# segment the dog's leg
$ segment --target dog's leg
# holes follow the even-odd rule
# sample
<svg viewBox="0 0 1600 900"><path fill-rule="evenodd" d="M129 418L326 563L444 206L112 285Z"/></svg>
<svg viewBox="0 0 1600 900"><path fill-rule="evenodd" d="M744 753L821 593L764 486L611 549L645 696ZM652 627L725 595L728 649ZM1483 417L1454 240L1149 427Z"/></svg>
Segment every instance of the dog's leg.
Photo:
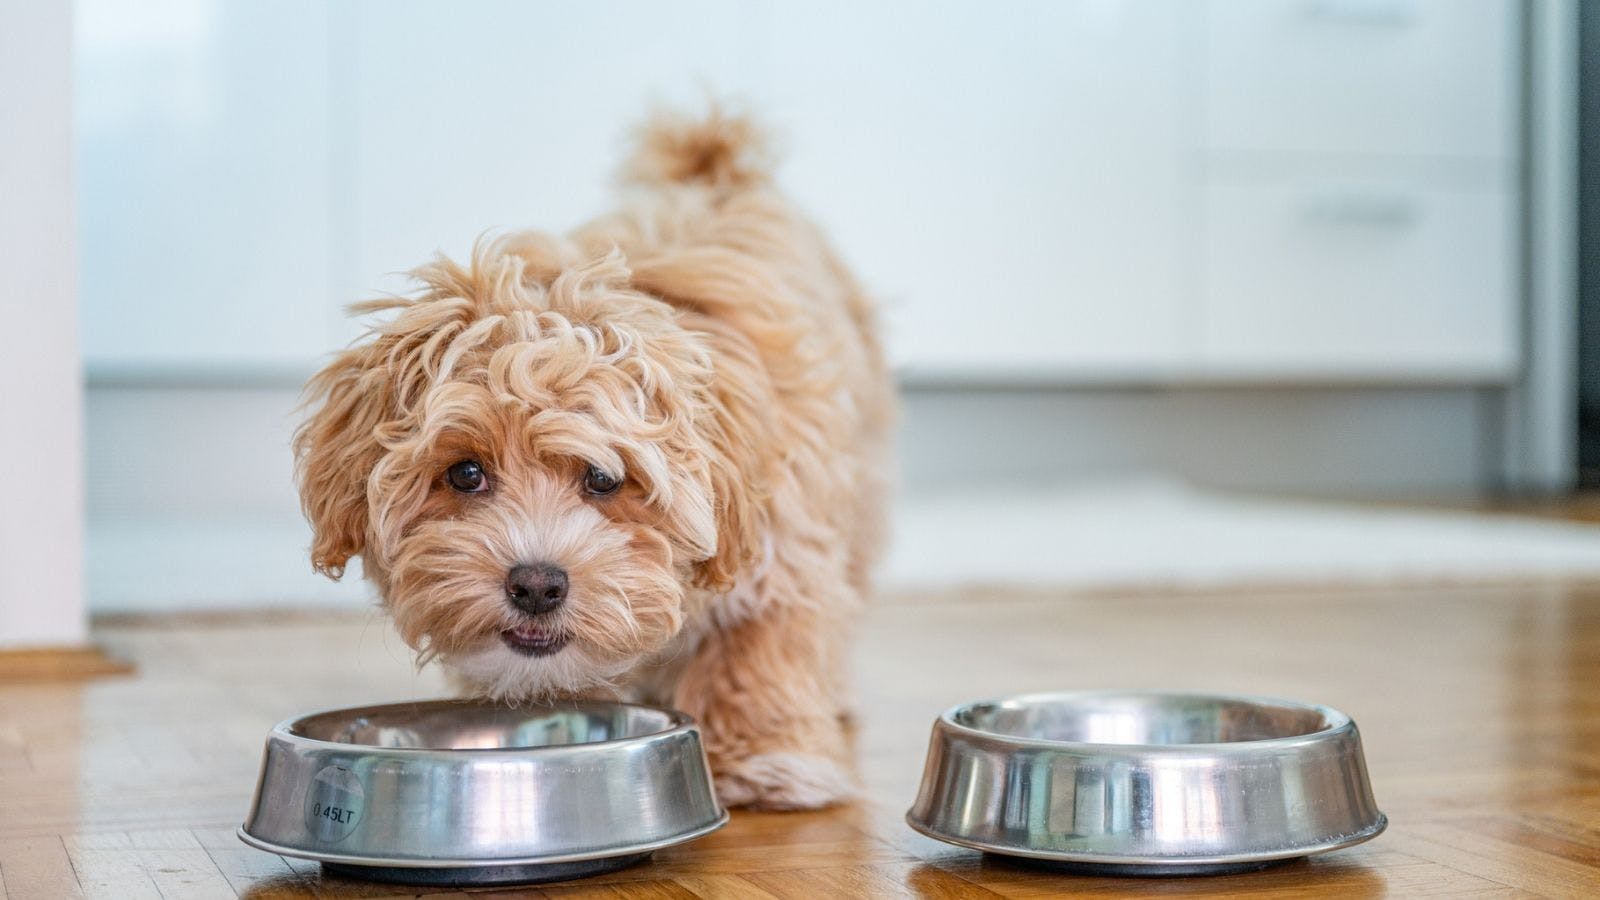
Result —
<svg viewBox="0 0 1600 900"><path fill-rule="evenodd" d="M739 621L716 627L705 637L678 682L674 704L701 722L720 800L726 805L787 809L817 808L840 802L855 792L849 749L834 698L831 667L841 649L837 626L819 609L802 606L770 604Z"/></svg>

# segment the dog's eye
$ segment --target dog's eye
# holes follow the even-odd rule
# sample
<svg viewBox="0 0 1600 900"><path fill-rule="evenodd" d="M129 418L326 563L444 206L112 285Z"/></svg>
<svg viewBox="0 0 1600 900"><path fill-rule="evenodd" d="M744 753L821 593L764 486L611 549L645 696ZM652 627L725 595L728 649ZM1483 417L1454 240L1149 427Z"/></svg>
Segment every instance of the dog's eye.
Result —
<svg viewBox="0 0 1600 900"><path fill-rule="evenodd" d="M464 460L451 465L446 472L446 479L454 490L465 493L472 493L486 490L488 486L488 479L480 464L474 460Z"/></svg>
<svg viewBox="0 0 1600 900"><path fill-rule="evenodd" d="M622 479L614 477L595 466L591 465L587 469L584 480L584 488L590 494L602 496L612 494L622 486Z"/></svg>

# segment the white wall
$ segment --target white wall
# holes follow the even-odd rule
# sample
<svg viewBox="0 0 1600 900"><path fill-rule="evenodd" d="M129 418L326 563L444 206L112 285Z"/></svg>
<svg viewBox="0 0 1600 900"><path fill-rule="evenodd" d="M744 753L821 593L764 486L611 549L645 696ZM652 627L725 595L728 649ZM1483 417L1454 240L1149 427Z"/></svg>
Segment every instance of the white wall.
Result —
<svg viewBox="0 0 1600 900"><path fill-rule="evenodd" d="M0 646L79 644L87 636L82 568L81 373L77 350L78 313L72 165L71 14L70 4L0 0L0 269L6 273L0 287L0 474Z"/></svg>
<svg viewBox="0 0 1600 900"><path fill-rule="evenodd" d="M327 7L316 0L257 2L79 0L78 11L77 115L83 255L83 348L94 365L227 368L305 363L328 349L337 303L329 286L331 259Z"/></svg>

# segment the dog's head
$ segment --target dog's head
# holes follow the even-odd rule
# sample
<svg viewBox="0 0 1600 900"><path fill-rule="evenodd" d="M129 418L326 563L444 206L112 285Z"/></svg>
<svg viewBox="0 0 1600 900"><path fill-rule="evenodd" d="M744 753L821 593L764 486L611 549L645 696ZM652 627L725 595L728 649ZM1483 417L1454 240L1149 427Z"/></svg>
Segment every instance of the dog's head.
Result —
<svg viewBox="0 0 1600 900"><path fill-rule="evenodd" d="M307 391L313 412L295 438L301 501L314 530L313 564L336 579L351 556L361 555L364 572L378 587L403 638L426 659L441 658L486 693L511 699L579 690L602 683L668 643L683 626L693 586L724 587L751 554L755 530L737 442L718 417L707 337L691 330L667 303L635 289L619 253L587 257L563 241L532 234L507 237L478 248L469 267L442 259L413 273L424 287L413 297L367 303L358 310L393 314L314 377Z"/></svg>

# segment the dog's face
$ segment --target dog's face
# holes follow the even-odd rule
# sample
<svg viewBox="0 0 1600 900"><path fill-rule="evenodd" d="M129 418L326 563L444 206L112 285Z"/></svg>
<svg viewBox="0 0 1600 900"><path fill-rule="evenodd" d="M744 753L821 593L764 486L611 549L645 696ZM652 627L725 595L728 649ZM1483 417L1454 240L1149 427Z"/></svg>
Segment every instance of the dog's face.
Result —
<svg viewBox="0 0 1600 900"><path fill-rule="evenodd" d="M738 523L718 514L737 507L738 478L725 470L726 451L711 411L711 364L701 335L685 330L670 307L627 286L628 273L615 256L571 265L571 250L527 236L481 248L470 268L443 261L417 271L427 288L415 298L366 306L396 313L318 375L310 387L315 410L296 438L302 502L315 530L314 564L337 578L348 558L359 553L404 638L423 656L447 662L486 694L513 699L576 691L602 684L668 643L684 625L691 585L723 583L738 564Z"/></svg>

